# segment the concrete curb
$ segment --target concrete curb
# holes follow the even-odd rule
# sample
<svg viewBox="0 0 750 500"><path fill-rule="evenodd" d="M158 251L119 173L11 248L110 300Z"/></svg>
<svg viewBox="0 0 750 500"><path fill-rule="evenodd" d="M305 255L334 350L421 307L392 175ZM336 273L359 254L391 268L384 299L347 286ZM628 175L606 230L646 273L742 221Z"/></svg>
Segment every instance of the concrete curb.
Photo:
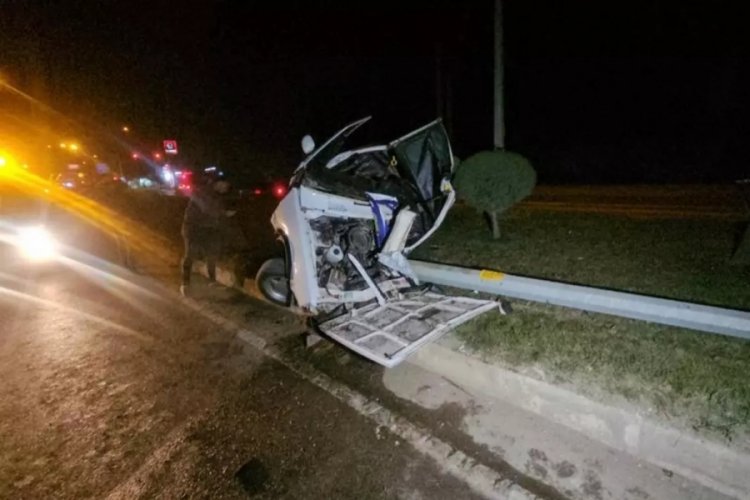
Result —
<svg viewBox="0 0 750 500"><path fill-rule="evenodd" d="M258 292L255 286L255 282L254 278L245 278L241 283L235 273L218 265L216 266L216 281L221 284L227 287L237 289L253 297L258 297ZM196 261L193 265L193 272L201 275L207 278L207 269L205 263L201 261Z"/></svg>
<svg viewBox="0 0 750 500"><path fill-rule="evenodd" d="M723 494L739 498L750 498L750 454L746 454L688 432L669 427L634 412L600 403L570 391L505 369L447 347L444 341L427 345L413 355L407 362L443 376L464 387L505 402L567 427L615 449L626 452L639 459L672 471Z"/></svg>

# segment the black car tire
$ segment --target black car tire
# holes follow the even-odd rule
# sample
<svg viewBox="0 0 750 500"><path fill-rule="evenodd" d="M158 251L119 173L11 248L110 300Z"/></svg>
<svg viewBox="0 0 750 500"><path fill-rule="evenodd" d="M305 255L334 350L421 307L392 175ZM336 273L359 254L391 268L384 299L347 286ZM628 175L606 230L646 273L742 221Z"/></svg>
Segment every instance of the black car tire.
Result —
<svg viewBox="0 0 750 500"><path fill-rule="evenodd" d="M259 290L266 299L275 304L283 306L289 306L291 294L289 283L289 277L287 274L285 263L283 258L272 258L263 263L256 275L256 282Z"/></svg>

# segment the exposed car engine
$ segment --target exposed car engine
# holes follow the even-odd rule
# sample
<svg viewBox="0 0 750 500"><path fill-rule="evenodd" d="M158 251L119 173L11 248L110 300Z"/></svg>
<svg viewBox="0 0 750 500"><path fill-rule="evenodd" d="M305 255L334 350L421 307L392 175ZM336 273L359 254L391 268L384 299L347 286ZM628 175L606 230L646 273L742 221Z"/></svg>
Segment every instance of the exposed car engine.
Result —
<svg viewBox="0 0 750 500"><path fill-rule="evenodd" d="M310 221L310 226L315 235L316 245L315 251L318 273L318 285L323 288L340 290L363 289L366 285L352 263L347 256L351 255L356 258L369 273L377 273L377 266L375 258L376 250L373 221L367 220L334 218L324 216Z"/></svg>

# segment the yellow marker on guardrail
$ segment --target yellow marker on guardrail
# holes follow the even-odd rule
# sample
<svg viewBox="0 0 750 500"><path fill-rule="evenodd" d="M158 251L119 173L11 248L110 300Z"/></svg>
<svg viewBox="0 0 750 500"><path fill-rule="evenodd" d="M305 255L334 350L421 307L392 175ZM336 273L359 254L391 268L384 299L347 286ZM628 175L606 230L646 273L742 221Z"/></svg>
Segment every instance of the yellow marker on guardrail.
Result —
<svg viewBox="0 0 750 500"><path fill-rule="evenodd" d="M489 270L484 269L480 271L480 279L487 281L500 281L505 278L505 274L497 271Z"/></svg>

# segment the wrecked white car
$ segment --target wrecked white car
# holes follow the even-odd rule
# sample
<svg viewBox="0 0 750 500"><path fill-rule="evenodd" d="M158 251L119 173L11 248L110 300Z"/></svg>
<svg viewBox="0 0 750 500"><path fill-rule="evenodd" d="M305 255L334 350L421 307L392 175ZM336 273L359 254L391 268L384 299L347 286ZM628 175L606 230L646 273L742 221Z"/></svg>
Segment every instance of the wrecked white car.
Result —
<svg viewBox="0 0 750 500"><path fill-rule="evenodd" d="M419 286L406 257L439 227L456 198L450 181L454 167L450 141L439 119L385 145L346 150L346 143L355 130L368 121L369 117L346 126L317 149L308 135L301 142L306 157L296 170L287 193L272 216L271 221L285 250L285 257L268 260L259 270L256 281L260 290L267 299L313 317L320 331L366 357L386 366L395 365L420 346L453 327L493 307L494 302L463 297L449 297Z"/></svg>

